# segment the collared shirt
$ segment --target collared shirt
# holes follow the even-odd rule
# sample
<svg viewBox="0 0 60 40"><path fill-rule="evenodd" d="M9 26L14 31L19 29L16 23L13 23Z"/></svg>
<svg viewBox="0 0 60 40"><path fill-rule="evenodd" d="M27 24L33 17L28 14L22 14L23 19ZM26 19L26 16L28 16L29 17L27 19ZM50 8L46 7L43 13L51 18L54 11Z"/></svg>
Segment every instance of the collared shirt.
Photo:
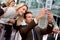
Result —
<svg viewBox="0 0 60 40"><path fill-rule="evenodd" d="M22 38L19 32L19 31L16 33L15 40L22 40Z"/></svg>
<svg viewBox="0 0 60 40"><path fill-rule="evenodd" d="M59 33L55 34L54 33L55 40L57 40L58 34Z"/></svg>
<svg viewBox="0 0 60 40"><path fill-rule="evenodd" d="M48 34L47 35L43 35L43 40L47 40Z"/></svg>

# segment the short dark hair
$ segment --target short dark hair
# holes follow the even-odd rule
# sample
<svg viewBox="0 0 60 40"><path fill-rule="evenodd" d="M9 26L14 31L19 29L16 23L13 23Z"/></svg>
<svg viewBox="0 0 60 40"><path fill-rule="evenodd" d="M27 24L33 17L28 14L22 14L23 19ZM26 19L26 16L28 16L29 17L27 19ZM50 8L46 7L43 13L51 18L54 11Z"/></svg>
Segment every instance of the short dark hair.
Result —
<svg viewBox="0 0 60 40"><path fill-rule="evenodd" d="M4 14L4 12L2 8L0 8L0 16Z"/></svg>
<svg viewBox="0 0 60 40"><path fill-rule="evenodd" d="M25 19L27 14L32 14L32 12L27 12L25 13L24 14L24 19Z"/></svg>

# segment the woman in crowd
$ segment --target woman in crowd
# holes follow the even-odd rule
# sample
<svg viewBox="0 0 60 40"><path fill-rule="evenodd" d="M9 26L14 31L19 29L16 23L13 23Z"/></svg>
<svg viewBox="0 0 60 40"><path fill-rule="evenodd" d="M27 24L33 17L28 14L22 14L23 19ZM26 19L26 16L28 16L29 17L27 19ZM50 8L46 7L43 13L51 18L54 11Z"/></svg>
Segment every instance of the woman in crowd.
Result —
<svg viewBox="0 0 60 40"><path fill-rule="evenodd" d="M4 17L0 19L1 20L5 23L4 24L9 21L12 23L14 23L14 19L12 19L16 16L21 14L21 16L23 16L23 15L28 9L27 5L24 4L24 3L20 3L22 4L19 4L13 7L9 7L4 14ZM12 26L10 25L4 25L7 27L5 29L7 30L5 34L5 36L7 39L5 40L9 40L10 39ZM19 15L19 17L20 17L20 16ZM21 18L22 18L23 17L21 17Z"/></svg>
<svg viewBox="0 0 60 40"><path fill-rule="evenodd" d="M15 1L13 0L8 0L2 4L2 7L13 7L15 5Z"/></svg>

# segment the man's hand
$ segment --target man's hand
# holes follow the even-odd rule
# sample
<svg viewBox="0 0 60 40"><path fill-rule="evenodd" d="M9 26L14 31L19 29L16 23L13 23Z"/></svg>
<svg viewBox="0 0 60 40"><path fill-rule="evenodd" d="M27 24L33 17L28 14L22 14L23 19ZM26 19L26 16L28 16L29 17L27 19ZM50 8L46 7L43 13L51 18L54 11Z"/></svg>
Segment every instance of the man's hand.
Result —
<svg viewBox="0 0 60 40"><path fill-rule="evenodd" d="M42 18L45 14L46 13L46 9L42 8L38 15L36 17L37 21Z"/></svg>

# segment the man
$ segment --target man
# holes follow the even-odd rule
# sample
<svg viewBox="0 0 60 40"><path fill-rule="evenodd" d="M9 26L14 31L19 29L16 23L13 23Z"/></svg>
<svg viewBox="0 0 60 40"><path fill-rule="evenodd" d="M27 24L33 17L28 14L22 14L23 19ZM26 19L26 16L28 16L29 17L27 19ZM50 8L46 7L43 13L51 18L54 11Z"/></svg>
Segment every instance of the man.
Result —
<svg viewBox="0 0 60 40"><path fill-rule="evenodd" d="M59 27L54 27L53 32L54 32L54 36L55 40L60 40L60 38Z"/></svg>
<svg viewBox="0 0 60 40"><path fill-rule="evenodd" d="M36 27L28 31L30 31L25 34L25 39L23 39L23 37L22 38L23 40L42 40L42 35L46 34L51 33L53 28L53 25L51 25L52 24L52 20L50 19L52 15L51 14L50 12L47 12L47 15L48 15L48 24L46 29L41 29L40 27ZM25 24L28 25L33 20L33 16L31 12L27 12L24 15ZM31 24L33 24L31 23ZM24 28L24 27L22 29ZM51 21L50 20L51 20ZM51 23L51 24L50 23Z"/></svg>
<svg viewBox="0 0 60 40"><path fill-rule="evenodd" d="M60 38L59 27L58 28L57 26L53 28L53 33L48 35L48 36L47 40L60 40Z"/></svg>

